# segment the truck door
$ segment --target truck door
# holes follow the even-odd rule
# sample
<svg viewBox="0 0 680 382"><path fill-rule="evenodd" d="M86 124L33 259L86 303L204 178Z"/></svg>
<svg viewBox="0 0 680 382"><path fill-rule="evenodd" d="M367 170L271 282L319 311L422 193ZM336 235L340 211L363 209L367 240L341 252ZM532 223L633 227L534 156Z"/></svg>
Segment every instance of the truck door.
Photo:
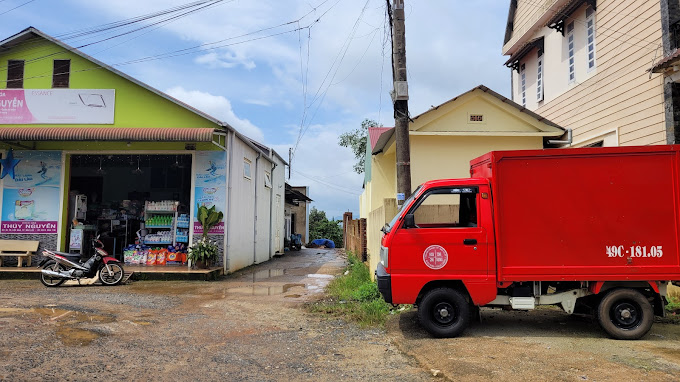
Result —
<svg viewBox="0 0 680 382"><path fill-rule="evenodd" d="M449 278L460 277L485 279L487 275L488 259L488 242L486 228L480 225L480 194L478 186L448 186L428 190L407 212L404 223L395 234L390 251L391 266L394 274L437 274Z"/></svg>

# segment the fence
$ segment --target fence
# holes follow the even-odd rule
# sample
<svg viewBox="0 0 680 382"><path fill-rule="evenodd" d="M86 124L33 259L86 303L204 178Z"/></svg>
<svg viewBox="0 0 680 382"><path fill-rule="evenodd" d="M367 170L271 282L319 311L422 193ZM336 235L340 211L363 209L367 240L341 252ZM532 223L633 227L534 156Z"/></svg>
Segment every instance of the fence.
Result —
<svg viewBox="0 0 680 382"><path fill-rule="evenodd" d="M353 220L351 211L343 214L343 226L344 248L349 251L352 251L362 261L367 261L367 249L366 226L366 219L357 219Z"/></svg>

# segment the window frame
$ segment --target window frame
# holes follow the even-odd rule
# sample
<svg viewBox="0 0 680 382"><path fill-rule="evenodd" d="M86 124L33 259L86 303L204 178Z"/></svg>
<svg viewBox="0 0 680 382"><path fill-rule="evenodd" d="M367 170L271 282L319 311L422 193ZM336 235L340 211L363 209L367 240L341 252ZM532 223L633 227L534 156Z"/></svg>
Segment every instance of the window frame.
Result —
<svg viewBox="0 0 680 382"><path fill-rule="evenodd" d="M520 86L521 92L522 106L526 107L526 65L525 63L520 65Z"/></svg>
<svg viewBox="0 0 680 382"><path fill-rule="evenodd" d="M7 63L7 74L6 89L23 89L24 85L25 67L25 60L20 60L10 59ZM20 72L20 76L15 79L11 76L14 71L14 68L19 68ZM20 63L20 65L16 64Z"/></svg>
<svg viewBox="0 0 680 382"><path fill-rule="evenodd" d="M575 34L574 32L575 28L574 21L571 21L566 27L567 32L566 36L567 40L568 66L568 83L570 84L575 83L576 79L575 74Z"/></svg>
<svg viewBox="0 0 680 382"><path fill-rule="evenodd" d="M264 173L264 186L267 188L272 188L272 176L270 172L266 171Z"/></svg>
<svg viewBox="0 0 680 382"><path fill-rule="evenodd" d="M438 226L427 226L421 227L416 225L418 229L477 229L480 225L479 219L480 213L480 207L479 198L480 192L478 186L447 186L445 187L434 188L429 190L419 197L419 200L409 209L405 215L409 214L415 217L415 213L431 195L445 194L456 194L460 195L460 201L457 226L448 226L444 227ZM474 195L474 208L476 220L475 226L462 226L460 219L461 207L464 194L470 195L470 194Z"/></svg>
<svg viewBox="0 0 680 382"><path fill-rule="evenodd" d="M545 80L544 71L544 64L543 51L539 49L538 53L537 66L537 101L544 101L544 78Z"/></svg>
<svg viewBox="0 0 680 382"><path fill-rule="evenodd" d="M71 59L54 59L53 62L52 85L52 88L70 88ZM68 65L68 70L65 72L61 72L57 73L57 70L62 69L57 67L58 62L62 63L67 61Z"/></svg>
<svg viewBox="0 0 680 382"><path fill-rule="evenodd" d="M244 178L251 179L252 179L252 161L247 158L244 157L243 165L244 163L243 170L243 174Z"/></svg>
<svg viewBox="0 0 680 382"><path fill-rule="evenodd" d="M586 28L586 44L587 66L587 72L590 72L596 69L597 66L596 61L596 41L595 18L595 14L596 12L591 6L587 7L585 12L586 16L585 22Z"/></svg>

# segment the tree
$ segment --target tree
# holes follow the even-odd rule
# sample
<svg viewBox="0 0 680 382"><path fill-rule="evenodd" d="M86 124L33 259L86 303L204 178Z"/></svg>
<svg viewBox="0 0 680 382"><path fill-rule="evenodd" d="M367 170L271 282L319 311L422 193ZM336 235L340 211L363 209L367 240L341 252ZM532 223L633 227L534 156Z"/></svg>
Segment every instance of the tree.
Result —
<svg viewBox="0 0 680 382"><path fill-rule="evenodd" d="M382 125L375 121L370 119L365 119L361 124L361 127L350 132L341 134L339 137L339 145L343 147L347 147L351 149L358 162L352 167L356 173L361 174L364 172L364 168L368 135L368 127L381 127Z"/></svg>
<svg viewBox="0 0 680 382"><path fill-rule="evenodd" d="M328 220L324 211L317 210L314 206L312 208L309 215L309 242L316 239L328 239L333 241L337 247L342 247L343 243L343 231L340 226L341 220Z"/></svg>

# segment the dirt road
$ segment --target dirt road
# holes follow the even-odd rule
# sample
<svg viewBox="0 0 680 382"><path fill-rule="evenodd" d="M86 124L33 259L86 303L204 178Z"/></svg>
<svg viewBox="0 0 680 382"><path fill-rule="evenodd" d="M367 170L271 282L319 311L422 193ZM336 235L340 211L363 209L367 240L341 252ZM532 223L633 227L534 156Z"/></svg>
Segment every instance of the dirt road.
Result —
<svg viewBox="0 0 680 382"><path fill-rule="evenodd" d="M680 375L680 325L655 323L650 333L640 341L617 341L608 338L591 318L570 316L555 308L525 312L482 309L482 322L473 324L460 338L446 339L433 339L418 325L416 312L407 312L390 321L387 328L390 337L401 351L416 358L425 369L432 370L443 378L455 381L614 381L679 381Z"/></svg>
<svg viewBox="0 0 680 382"><path fill-rule="evenodd" d="M36 280L0 281L0 380L16 381L111 380L271 381L372 380L422 381L432 379L414 361L398 352L380 330L365 330L339 320L332 320L305 312L303 302L316 297L332 277L342 271L345 262L331 250L303 250L229 276L221 282L137 282L115 287L96 286L45 288Z"/></svg>
<svg viewBox="0 0 680 382"><path fill-rule="evenodd" d="M460 339L433 339L419 326L415 310L393 317L385 331L376 329L362 329L353 324L307 312L303 303L319 297L325 285L343 270L344 259L332 250L303 250L242 271L215 282L138 282L116 287L97 286L45 288L36 280L0 281L0 381L131 380L323 381L328 380L422 381L435 380L470 381L560 380L569 381L598 380L630 381L655 380L680 380L680 325L655 324L650 334L640 341L616 341L608 339L589 319L568 316L560 311L545 309L529 312L483 311L483 322L472 326Z"/></svg>

